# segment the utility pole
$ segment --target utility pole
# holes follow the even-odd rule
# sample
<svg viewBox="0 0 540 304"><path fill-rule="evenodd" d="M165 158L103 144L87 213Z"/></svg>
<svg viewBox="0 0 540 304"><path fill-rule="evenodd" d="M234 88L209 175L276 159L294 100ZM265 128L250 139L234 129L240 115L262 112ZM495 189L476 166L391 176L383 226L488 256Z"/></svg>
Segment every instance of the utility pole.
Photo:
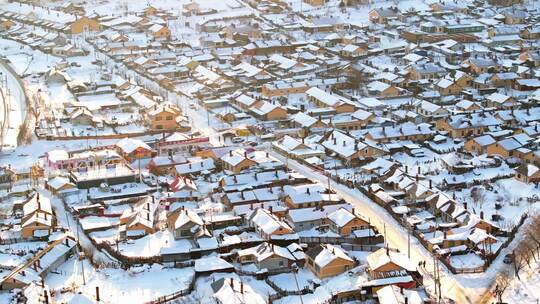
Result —
<svg viewBox="0 0 540 304"><path fill-rule="evenodd" d="M433 258L433 275L435 291L435 295L437 298L437 286L436 269L436 259L434 255Z"/></svg>
<svg viewBox="0 0 540 304"><path fill-rule="evenodd" d="M411 256L410 255L410 244L411 246L410 240L410 236L411 232L410 229L407 229L408 243L408 256L409 260Z"/></svg>
<svg viewBox="0 0 540 304"><path fill-rule="evenodd" d="M77 224L76 222L77 228L77 248L79 252L80 248L79 250L80 243L79 234L79 215L77 215ZM85 275L84 268L84 262L85 261L81 260L81 269L82 273L83 285L86 285Z"/></svg>
<svg viewBox="0 0 540 304"><path fill-rule="evenodd" d="M384 237L385 247L389 246L388 245L386 231L386 223L383 223L383 229Z"/></svg>
<svg viewBox="0 0 540 304"><path fill-rule="evenodd" d="M442 296L441 291L440 274L439 269L440 271L438 259L436 263L437 275L437 279L438 293L438 303L441 303Z"/></svg>
<svg viewBox="0 0 540 304"><path fill-rule="evenodd" d="M294 276L295 281L297 289L299 293L299 296L301 304L304 304L301 292L300 291L298 280L297 277L298 267L295 262L292 266L292 272Z"/></svg>

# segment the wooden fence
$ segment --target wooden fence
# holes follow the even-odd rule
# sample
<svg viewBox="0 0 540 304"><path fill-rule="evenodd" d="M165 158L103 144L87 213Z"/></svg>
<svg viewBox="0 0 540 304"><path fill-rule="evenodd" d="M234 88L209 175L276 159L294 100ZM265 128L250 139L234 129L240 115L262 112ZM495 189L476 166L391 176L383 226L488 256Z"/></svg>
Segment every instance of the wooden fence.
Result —
<svg viewBox="0 0 540 304"><path fill-rule="evenodd" d="M514 238L517 231L527 218L527 214L524 214L517 225L509 233L509 237L499 249L493 254L486 257L484 266L468 268L455 268L447 262L445 258L440 257L440 261L451 271L455 274L462 273L475 273L484 272L498 255L499 255L502 249L507 247ZM350 188L356 189L375 202L373 195L360 184L344 180L338 177L333 176L321 168L308 163L301 159L294 159L297 161L331 178L335 182L342 184ZM410 228L401 215L394 213L390 205L385 205L377 204L386 210L389 215L417 238L420 243L427 249L429 248L426 240L416 231ZM470 185L480 185L487 181L484 180L474 180ZM504 175L498 176L489 180L490 182L507 176ZM301 241L306 242L308 241L301 238Z"/></svg>
<svg viewBox="0 0 540 304"><path fill-rule="evenodd" d="M175 300L179 298L180 297L189 295L194 289L195 282L196 280L195 276L194 276L191 281L187 288L183 289L165 296L158 297L158 298L148 302L145 303L148 304L162 304L170 302Z"/></svg>

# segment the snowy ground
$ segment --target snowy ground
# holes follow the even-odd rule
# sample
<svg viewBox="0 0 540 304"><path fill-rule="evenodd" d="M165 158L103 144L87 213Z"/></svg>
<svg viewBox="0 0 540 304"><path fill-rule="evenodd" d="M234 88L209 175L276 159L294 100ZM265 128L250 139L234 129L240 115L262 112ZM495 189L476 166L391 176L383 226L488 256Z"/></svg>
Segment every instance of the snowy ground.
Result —
<svg viewBox="0 0 540 304"><path fill-rule="evenodd" d="M276 284L280 289L290 291L295 291L299 289L307 288L311 288L313 286L312 283L314 281L318 281L318 278L309 270L305 268L299 269L299 273L295 275L292 273L285 273L276 275L269 277L269 280ZM298 281L298 286L297 288L296 281Z"/></svg>
<svg viewBox="0 0 540 304"><path fill-rule="evenodd" d="M511 282L510 286L506 291L503 296L503 300L507 303L528 303L535 304L540 301L540 270L537 265L533 270L529 269L528 273L524 275L524 274L521 275L522 279L521 281L515 278Z"/></svg>
<svg viewBox="0 0 540 304"><path fill-rule="evenodd" d="M144 303L152 300L158 297L170 294L183 289L187 288L194 276L194 272L192 268L164 268L160 265L136 267L128 270L108 268L98 269L93 268L89 263L84 262L84 270L86 283L84 286L81 269L81 265L76 259L72 258L55 270L58 273L52 273L47 276L45 280L46 284L53 290L70 290L77 286L77 292L80 292L91 299L95 299L95 287L100 287L100 299L106 303ZM69 302L75 294L71 292L65 293L56 292L55 301L60 302Z"/></svg>
<svg viewBox="0 0 540 304"><path fill-rule="evenodd" d="M119 249L121 254L127 256L141 256L146 257L157 256L162 249L165 248L169 251L178 252L187 252L194 246L187 240L175 240L173 234L168 230L163 231L159 231L155 233L133 241L119 243Z"/></svg>
<svg viewBox="0 0 540 304"><path fill-rule="evenodd" d="M197 279L194 292L184 300L188 303L203 303L207 304L216 303L215 299L212 297L214 293L210 284L222 278L233 278L244 283L245 284L250 286L254 291L265 299L270 295L276 294L276 291L262 280L257 280L251 277L243 276L239 276L233 273L214 273L207 277L202 277Z"/></svg>
<svg viewBox="0 0 540 304"><path fill-rule="evenodd" d="M474 268L480 267L484 265L484 262L482 258L478 255L474 253L468 253L470 254L458 255L452 255L450 258L450 263L453 267L461 269Z"/></svg>
<svg viewBox="0 0 540 304"><path fill-rule="evenodd" d="M23 88L18 81L18 75L12 74L10 70L6 68L6 63L2 60L0 64L0 128L2 128L0 136L0 151L10 151L16 148L18 144L17 141L19 130L25 119L26 115L26 99Z"/></svg>

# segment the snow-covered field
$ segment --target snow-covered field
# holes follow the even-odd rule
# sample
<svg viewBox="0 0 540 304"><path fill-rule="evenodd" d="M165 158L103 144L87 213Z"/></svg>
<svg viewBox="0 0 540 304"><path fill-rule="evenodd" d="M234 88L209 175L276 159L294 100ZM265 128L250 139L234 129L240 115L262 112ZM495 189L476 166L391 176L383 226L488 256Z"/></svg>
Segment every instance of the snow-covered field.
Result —
<svg viewBox="0 0 540 304"><path fill-rule="evenodd" d="M82 278L81 263L74 258L72 258L58 268L56 273L48 275L45 281L50 288L57 291L55 295L55 301L73 303L77 303L76 299L72 301L73 297L79 292L91 299L95 299L96 286L100 288L100 299L106 303L144 303L165 295L187 288L193 278L194 272L192 268L163 268L161 265L133 267L127 270L109 268L95 269L85 261L84 265L85 285ZM60 290L71 290L77 288L76 292L61 293Z"/></svg>

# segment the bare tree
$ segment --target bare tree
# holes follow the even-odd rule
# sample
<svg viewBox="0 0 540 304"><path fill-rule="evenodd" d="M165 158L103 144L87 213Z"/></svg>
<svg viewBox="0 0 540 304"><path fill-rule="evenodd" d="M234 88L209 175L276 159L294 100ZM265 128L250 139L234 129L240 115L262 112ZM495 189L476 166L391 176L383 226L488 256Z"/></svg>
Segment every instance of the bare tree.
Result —
<svg viewBox="0 0 540 304"><path fill-rule="evenodd" d="M529 259L527 251L523 248L522 244L519 244L515 250L513 252L513 260L514 270L516 277L520 280L519 272L524 269L527 263L529 263L528 260Z"/></svg>
<svg viewBox="0 0 540 304"><path fill-rule="evenodd" d="M506 271L502 271L504 272L499 273L496 279L496 286L494 292L498 300L498 303L503 303L502 298L503 295L506 290L510 285L511 279L508 272Z"/></svg>
<svg viewBox="0 0 540 304"><path fill-rule="evenodd" d="M485 201L485 197L486 195L484 190L480 187L475 187L471 190L470 195L470 196L475 206L478 206L478 204L481 210Z"/></svg>

